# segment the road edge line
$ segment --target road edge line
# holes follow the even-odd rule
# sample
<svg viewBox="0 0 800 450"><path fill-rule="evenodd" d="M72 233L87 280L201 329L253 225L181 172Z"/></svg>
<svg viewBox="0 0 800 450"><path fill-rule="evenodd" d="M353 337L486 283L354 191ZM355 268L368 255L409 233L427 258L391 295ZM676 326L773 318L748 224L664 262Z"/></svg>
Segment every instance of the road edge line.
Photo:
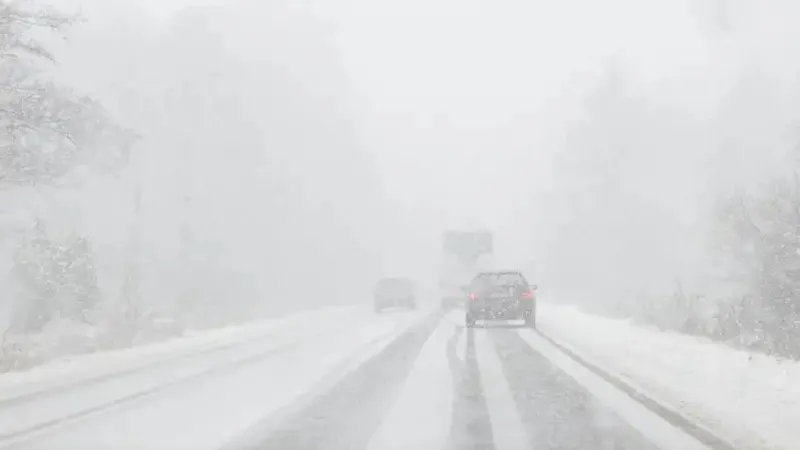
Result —
<svg viewBox="0 0 800 450"><path fill-rule="evenodd" d="M740 450L735 444L721 437L705 425L692 420L670 406L656 400L653 396L646 394L644 389L638 387L633 383L613 374L599 365L588 360L577 351L566 344L560 343L541 330L532 331L537 334L574 361L612 385L643 406L675 427L683 431L703 444L715 449L724 450Z"/></svg>

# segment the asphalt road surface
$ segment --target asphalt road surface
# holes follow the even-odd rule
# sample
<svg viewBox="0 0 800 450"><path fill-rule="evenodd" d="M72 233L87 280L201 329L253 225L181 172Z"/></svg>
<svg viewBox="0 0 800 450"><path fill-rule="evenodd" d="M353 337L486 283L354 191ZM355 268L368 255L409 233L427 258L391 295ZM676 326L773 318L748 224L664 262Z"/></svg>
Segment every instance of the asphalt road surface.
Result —
<svg viewBox="0 0 800 450"><path fill-rule="evenodd" d="M608 405L537 350L528 337L536 335L534 330L509 327L463 328L463 312L454 311L437 320L413 329L382 353L323 396L278 424L272 423L263 437L246 445L247 449L406 450L489 450L534 449L645 450L663 447L656 446L641 425L636 429L618 413L619 406Z"/></svg>

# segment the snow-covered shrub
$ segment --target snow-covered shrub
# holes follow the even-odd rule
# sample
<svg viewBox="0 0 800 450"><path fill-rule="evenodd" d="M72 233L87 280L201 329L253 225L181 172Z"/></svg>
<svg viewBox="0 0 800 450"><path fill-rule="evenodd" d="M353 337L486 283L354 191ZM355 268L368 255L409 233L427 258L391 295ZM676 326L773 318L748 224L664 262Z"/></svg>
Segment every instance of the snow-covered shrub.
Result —
<svg viewBox="0 0 800 450"><path fill-rule="evenodd" d="M73 235L59 241L48 236L40 220L23 240L14 257L14 266L12 274L23 298L17 301L24 309L24 323L19 325L24 331L38 331L54 318L67 318L74 321L88 323L88 314L97 304L100 298L90 244L86 238Z"/></svg>

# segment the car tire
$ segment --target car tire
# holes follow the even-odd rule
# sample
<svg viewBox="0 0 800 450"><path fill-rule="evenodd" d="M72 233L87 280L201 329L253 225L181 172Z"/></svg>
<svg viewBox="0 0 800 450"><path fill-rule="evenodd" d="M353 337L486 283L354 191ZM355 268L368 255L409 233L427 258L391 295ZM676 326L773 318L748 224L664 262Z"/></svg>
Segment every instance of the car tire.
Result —
<svg viewBox="0 0 800 450"><path fill-rule="evenodd" d="M534 329L536 328L536 317L535 313L529 313L525 318L525 326L529 328Z"/></svg>
<svg viewBox="0 0 800 450"><path fill-rule="evenodd" d="M466 314L465 317L465 324L467 328L474 328L476 324L476 319L470 314Z"/></svg>

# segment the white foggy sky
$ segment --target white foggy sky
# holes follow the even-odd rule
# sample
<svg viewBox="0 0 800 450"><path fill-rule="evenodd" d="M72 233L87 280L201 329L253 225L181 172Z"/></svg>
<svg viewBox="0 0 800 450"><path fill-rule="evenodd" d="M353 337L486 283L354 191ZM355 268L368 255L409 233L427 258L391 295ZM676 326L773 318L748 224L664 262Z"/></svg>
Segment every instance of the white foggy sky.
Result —
<svg viewBox="0 0 800 450"><path fill-rule="evenodd" d="M417 199L421 193L433 194L438 203L455 207L466 197L461 189L451 193L439 180L444 176L460 184L484 176L500 183L508 166L521 160L517 150L540 146L554 124L551 116L563 113L564 90L577 80L587 79L605 58L613 55L631 66L643 80L656 81L676 75L691 76L707 65L708 57L698 33L697 24L684 2L617 0L601 2L570 0L559 2L508 0L499 1L411 0L400 2L384 0L340 0L316 3L316 8L336 26L339 48L364 109L364 126L370 140L370 149L384 156L388 185L397 193ZM137 3L161 15L192 4L234 3L230 0L141 0ZM542 177L549 151L543 147L521 162ZM454 157L459 158L457 170L450 170Z"/></svg>
<svg viewBox="0 0 800 450"><path fill-rule="evenodd" d="M340 0L307 2L334 26L337 45L356 93L361 128L368 150L377 156L386 188L425 228L437 231L446 226L490 226L509 242L525 241L535 223L537 190L549 183L551 159L583 89L610 56L621 62L643 85L664 84L667 92L671 78L697 78L701 87L710 65L716 64L689 0L673 1L648 0L566 1L481 0ZM234 3L230 0L195 2L188 0L140 0L139 4L162 16L189 4ZM701 106L713 93L703 89L691 93L684 85L671 101Z"/></svg>
<svg viewBox="0 0 800 450"><path fill-rule="evenodd" d="M548 184L552 156L560 142L568 117L574 114L580 87L593 78L606 58L614 56L632 69L643 83L660 83L674 76L701 76L708 65L708 55L695 20L681 2L619 0L600 2L573 0L563 2L419 0L401 2L349 0L347 9L336 3L326 3L325 12L339 23L339 43L353 81L367 107L364 119L371 149L382 157L386 187L405 202L425 211L433 229L443 226L487 225L496 230L501 246L522 247L535 228L538 210L536 190ZM686 100L697 101L690 92L682 91ZM520 255L505 255L512 260Z"/></svg>
<svg viewBox="0 0 800 450"><path fill-rule="evenodd" d="M495 230L501 243L517 246L537 234L538 216L547 213L539 203L550 181L552 160L573 117L577 116L582 95L611 58L623 66L627 77L652 101L658 101L700 117L714 116L721 91L727 88L724 73L734 72L728 52L760 53L755 49L717 38L713 31L717 25L716 0L629 0L499 1L477 0L335 0L325 1L288 2L301 8L310 7L331 24L332 36L355 93L354 103L365 148L377 159L386 190L427 233L438 234L444 227L487 226ZM246 3L254 0L167 1L141 0L135 3L163 17L180 8L194 4ZM763 23L776 23L753 13L748 27L755 35L763 30ZM256 50L265 36L253 35L252 44ZM666 196L676 197L671 186L664 186ZM124 4L130 0L112 0Z"/></svg>
<svg viewBox="0 0 800 450"><path fill-rule="evenodd" d="M774 88L781 81L793 86L797 62L784 56L796 54L792 19L799 8L787 0L758 5L739 0L565 0L558 2L538 0L315 0L218 0L195 2L188 0L59 0L66 2L88 2L120 15L133 4L164 18L184 6L225 3L245 16L244 23L233 13L218 24L244 56L277 53L303 72L302 30L271 30L260 26L267 14L285 13L287 3L305 14L310 8L330 24L331 38L353 89L343 94L354 110L364 147L378 163L384 188L404 212L393 247L376 250L410 265L436 258L438 233L449 227L492 227L505 259L519 261L555 235L546 220L564 198L547 191L549 185L569 177L554 177L553 160L579 113L586 93L613 61L636 98L654 109L669 109L703 130L681 131L685 136L654 143L643 137L640 145L659 149L659 161L636 161L624 170L628 184L648 184L642 194L646 202L670 209L670 215L686 222L700 220L705 185L739 177L771 162L748 149L779 146L780 117L791 118L789 113L756 114L763 122L751 118L751 108L738 106L727 112L723 100L747 70L770 75L755 86ZM741 155L712 154L724 134L749 145ZM737 14L724 20L722 5L736 5ZM421 252L424 247L434 255L394 257L399 252ZM664 179L648 180L650 168L658 166ZM711 129L726 112L735 117L719 122L724 130ZM275 15L271 26L295 23ZM270 37L292 35L291 46ZM329 79L315 72L307 85ZM734 25L735 32L725 34L725 23ZM628 136L624 123L620 124L620 136ZM562 182L555 194L569 191ZM779 107L794 111L789 100ZM598 145L616 145L613 138ZM582 248L569 257L581 258ZM514 256L503 249L519 250ZM652 273L668 272L654 267Z"/></svg>

